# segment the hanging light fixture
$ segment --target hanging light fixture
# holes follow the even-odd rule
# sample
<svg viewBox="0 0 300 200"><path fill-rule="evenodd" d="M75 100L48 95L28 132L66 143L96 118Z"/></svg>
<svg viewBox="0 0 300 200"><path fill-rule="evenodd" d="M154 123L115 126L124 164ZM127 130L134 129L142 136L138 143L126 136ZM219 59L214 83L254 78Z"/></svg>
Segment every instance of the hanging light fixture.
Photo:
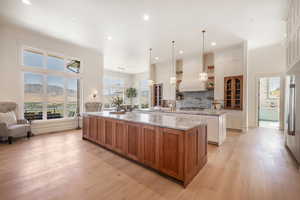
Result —
<svg viewBox="0 0 300 200"><path fill-rule="evenodd" d="M154 84L154 80L152 80L152 71L151 73L152 63L151 65L152 61L151 63L152 59L152 48L150 48L149 51L149 76L150 76L148 81L148 85L151 86L155 85Z"/></svg>
<svg viewBox="0 0 300 200"><path fill-rule="evenodd" d="M170 77L170 83L171 85L175 85L176 83L175 68L176 67L175 64L175 41L172 41L172 59L171 64L171 68L170 72L171 70Z"/></svg>
<svg viewBox="0 0 300 200"><path fill-rule="evenodd" d="M203 53L202 57L203 67L203 72L199 73L199 77L200 81L205 82L208 80L208 75L205 68L204 58L205 44L205 35L206 31L204 30L202 31L203 37L203 42L202 55Z"/></svg>

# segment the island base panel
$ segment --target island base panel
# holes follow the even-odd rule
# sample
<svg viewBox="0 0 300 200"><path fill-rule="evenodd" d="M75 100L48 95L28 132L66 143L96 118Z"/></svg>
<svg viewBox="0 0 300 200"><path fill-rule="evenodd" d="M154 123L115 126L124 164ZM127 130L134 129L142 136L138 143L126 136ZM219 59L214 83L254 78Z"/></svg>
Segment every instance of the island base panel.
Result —
<svg viewBox="0 0 300 200"><path fill-rule="evenodd" d="M135 161L143 165L154 169L162 173L172 177L182 182L185 188L189 184L207 162L207 125L199 125L199 126L186 131L167 128L163 128L155 126L129 122L101 117L95 116L83 116L83 138L97 144L121 155L127 158Z"/></svg>

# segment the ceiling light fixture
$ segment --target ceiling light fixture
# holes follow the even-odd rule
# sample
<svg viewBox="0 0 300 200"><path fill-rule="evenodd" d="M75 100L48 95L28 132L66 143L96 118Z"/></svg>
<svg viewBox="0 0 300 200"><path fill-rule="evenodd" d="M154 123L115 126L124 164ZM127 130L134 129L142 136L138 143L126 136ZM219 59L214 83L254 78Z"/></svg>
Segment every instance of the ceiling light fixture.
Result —
<svg viewBox="0 0 300 200"><path fill-rule="evenodd" d="M175 55L175 41L172 41L172 56L170 72L170 83L171 85L175 85L176 83L176 68L175 64L176 66L175 61L176 63L175 58L176 60ZM172 94L172 87L170 87L170 94Z"/></svg>
<svg viewBox="0 0 300 200"><path fill-rule="evenodd" d="M180 49L179 54L183 54L184 52L185 51L181 50Z"/></svg>
<svg viewBox="0 0 300 200"><path fill-rule="evenodd" d="M216 46L217 45L216 42L212 42L211 44L212 46Z"/></svg>
<svg viewBox="0 0 300 200"><path fill-rule="evenodd" d="M30 0L22 0L22 3L27 5L31 5L32 3L31 4Z"/></svg>
<svg viewBox="0 0 300 200"><path fill-rule="evenodd" d="M150 48L149 51L149 69L150 73L148 83L148 84L151 88L155 83L155 81L151 79L154 77L151 76L152 62L151 64L152 58L152 48Z"/></svg>
<svg viewBox="0 0 300 200"><path fill-rule="evenodd" d="M206 31L204 30L202 31L203 37L203 47L202 52L203 56L202 57L203 70L200 74L199 72L199 77L200 81L205 82L208 80L208 75L205 68L204 58L205 48L205 35Z"/></svg>
<svg viewBox="0 0 300 200"><path fill-rule="evenodd" d="M148 21L149 19L149 15L146 14L145 13L143 17L144 21Z"/></svg>
<svg viewBox="0 0 300 200"><path fill-rule="evenodd" d="M159 60L159 57L155 57L155 60Z"/></svg>
<svg viewBox="0 0 300 200"><path fill-rule="evenodd" d="M111 36L107 36L107 40L112 40L112 37Z"/></svg>

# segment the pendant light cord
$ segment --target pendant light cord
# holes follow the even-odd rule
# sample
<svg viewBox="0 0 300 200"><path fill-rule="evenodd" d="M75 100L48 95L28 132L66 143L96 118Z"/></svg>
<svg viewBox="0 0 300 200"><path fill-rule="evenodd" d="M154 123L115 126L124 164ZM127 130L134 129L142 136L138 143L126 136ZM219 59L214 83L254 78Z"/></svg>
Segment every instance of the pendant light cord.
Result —
<svg viewBox="0 0 300 200"><path fill-rule="evenodd" d="M203 58L202 63L203 61L203 72L206 72L206 69L204 60L205 54L204 55L205 47L205 35L206 31L204 30L202 31L203 35L203 49L202 50Z"/></svg>

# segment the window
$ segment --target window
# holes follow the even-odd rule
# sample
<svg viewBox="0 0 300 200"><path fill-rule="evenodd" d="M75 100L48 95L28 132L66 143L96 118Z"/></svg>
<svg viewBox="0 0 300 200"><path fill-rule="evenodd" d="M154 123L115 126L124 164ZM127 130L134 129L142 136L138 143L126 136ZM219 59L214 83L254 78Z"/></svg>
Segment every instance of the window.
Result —
<svg viewBox="0 0 300 200"><path fill-rule="evenodd" d="M43 119L43 76L39 74L27 73L25 73L24 76L24 116L26 119L39 120Z"/></svg>
<svg viewBox="0 0 300 200"><path fill-rule="evenodd" d="M67 113L66 112L67 117L75 117L77 109L77 90L78 92L77 88L78 80L76 79L68 79L67 84L67 92L66 90L67 96L67 105L66 109Z"/></svg>
<svg viewBox="0 0 300 200"><path fill-rule="evenodd" d="M121 80L117 78L113 77L104 77L103 81L104 85L103 92L104 102L106 107L110 107L110 105L112 102L112 98L117 96L123 98L124 100L124 95L125 87L124 80Z"/></svg>
<svg viewBox="0 0 300 200"><path fill-rule="evenodd" d="M141 80L139 85L140 85L139 99L139 103L141 108L148 108L149 106L149 91L148 80Z"/></svg>
<svg viewBox="0 0 300 200"><path fill-rule="evenodd" d="M23 53L23 65L33 67L37 67L42 68L44 65L44 58L43 54L39 52L35 52L30 50L24 50Z"/></svg>
<svg viewBox="0 0 300 200"><path fill-rule="evenodd" d="M64 116L64 78L59 76L47 76L47 119L63 118Z"/></svg>
<svg viewBox="0 0 300 200"><path fill-rule="evenodd" d="M66 70L65 69L65 66L64 59L58 57L52 56L48 56L47 59L47 68L51 70L62 71Z"/></svg>
<svg viewBox="0 0 300 200"><path fill-rule="evenodd" d="M78 88L80 76L79 77L80 67L80 61L56 56L42 51L33 51L25 49L23 51L24 78L24 117L29 120L56 119L76 116L78 102L77 101L79 89ZM35 67L39 67L38 71Z"/></svg>

